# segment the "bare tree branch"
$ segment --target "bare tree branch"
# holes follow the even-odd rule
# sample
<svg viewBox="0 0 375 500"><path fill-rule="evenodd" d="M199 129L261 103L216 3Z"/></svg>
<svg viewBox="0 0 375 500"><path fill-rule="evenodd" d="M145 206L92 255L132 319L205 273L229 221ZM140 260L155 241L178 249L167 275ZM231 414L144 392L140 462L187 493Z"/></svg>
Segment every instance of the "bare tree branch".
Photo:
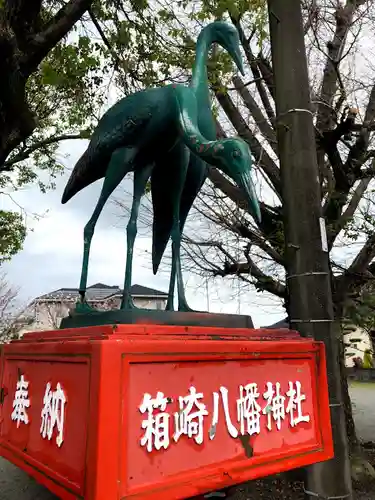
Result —
<svg viewBox="0 0 375 500"><path fill-rule="evenodd" d="M275 100L275 87L274 83L273 70L269 60L266 59L262 53L260 53L256 60L259 70L261 74L269 92L273 99Z"/></svg>
<svg viewBox="0 0 375 500"><path fill-rule="evenodd" d="M332 224L329 228L327 237L329 250L331 250L336 238L340 232L344 229L348 222L350 222L370 182L371 178L365 178L360 181L357 186L354 192L346 209L343 213L339 219L332 227Z"/></svg>
<svg viewBox="0 0 375 500"><path fill-rule="evenodd" d="M268 177L274 188L277 193L281 194L280 176L279 169L277 165L261 145L246 123L241 114L236 107L228 93L216 91L215 94L218 101L227 115L229 119L239 135L248 142L249 146L259 165Z"/></svg>
<svg viewBox="0 0 375 500"><path fill-rule="evenodd" d="M19 289L10 285L4 273L0 273L0 343L8 342L19 335L20 330L24 325L24 321L20 321L23 311L17 303L17 298L19 293Z"/></svg>
<svg viewBox="0 0 375 500"><path fill-rule="evenodd" d="M253 260L249 257L245 263L226 264L223 269L216 271L215 275L224 277L231 275L249 275L255 280L254 284L258 289L266 291L275 295L281 298L285 298L286 294L286 287L278 281L272 278L266 274L255 264Z"/></svg>
<svg viewBox="0 0 375 500"><path fill-rule="evenodd" d="M368 267L375 257L375 233L371 234L362 248L346 271L342 275L335 278L334 283L336 301L342 302L345 296L346 297L353 286L360 286L368 279L373 277L369 271Z"/></svg>
<svg viewBox="0 0 375 500"><path fill-rule="evenodd" d="M199 248L202 247L215 247L225 256L225 262L222 268L217 263L209 262L203 257L210 269L203 268L200 262L196 263L204 270L209 272L214 276L218 276L223 277L232 275L236 275L241 279L243 279L245 275L249 275L254 285L260 290L269 292L282 298L285 298L286 294L286 289L284 285L277 280L268 276L254 263L249 254L248 250L245 250L246 263L242 263L236 262L220 241L208 240L210 241L198 241L188 238L189 243Z"/></svg>
<svg viewBox="0 0 375 500"><path fill-rule="evenodd" d="M246 37L242 27L240 21L231 16L231 20L234 25L237 29L239 34L240 40L244 50L246 58L251 69L254 77L256 86L263 105L267 115L273 125L275 118L275 113L268 97L267 92L265 88L262 80L262 76L258 67L256 59L251 49L250 42Z"/></svg>
<svg viewBox="0 0 375 500"><path fill-rule="evenodd" d="M277 144L277 139L276 134L274 130L269 124L255 100L252 96L247 88L243 83L240 77L236 76L232 80L235 88L239 94L242 98L246 106L250 112L261 133L267 140L276 155L278 151Z"/></svg>
<svg viewBox="0 0 375 500"><path fill-rule="evenodd" d="M71 0L62 7L48 24L44 26L42 30L29 40L28 50L21 59L20 67L23 74L27 76L31 74L57 43L66 36L76 22L77 23L92 4L94 0Z"/></svg>
<svg viewBox="0 0 375 500"><path fill-rule="evenodd" d="M265 241L264 237L252 230L247 226L239 221L240 220L234 221L227 221L227 227L240 236L248 240L255 245L264 251L273 261L282 266L286 265L285 264L284 260L280 254Z"/></svg>
<svg viewBox="0 0 375 500"><path fill-rule="evenodd" d="M364 4L366 0L347 0L344 6L339 3L335 15L336 23L335 32L331 41L327 44L328 52L325 66L323 74L322 84L320 96L320 102L318 106L317 122L316 127L321 132L331 129L333 125L334 114L333 103L337 86L337 68L340 63L349 30L352 24L354 15L359 6Z"/></svg>
<svg viewBox="0 0 375 500"><path fill-rule="evenodd" d="M246 212L251 213L250 208L247 203L247 199L243 191L239 187L235 185L226 178L215 168L211 166L208 166L208 177L213 184L218 189L230 199L234 203L243 210L248 211ZM264 203L260 202L260 207L263 219L268 217L266 216L276 217L275 213L269 211L269 207Z"/></svg>
<svg viewBox="0 0 375 500"><path fill-rule="evenodd" d="M357 139L351 148L347 157L345 164L342 161L337 148L332 142L329 147L327 142L325 146L326 151L329 151L328 156L331 162L335 177L335 189L331 194L326 206L325 213L328 225L335 225L347 201L350 190L358 178L359 179L363 178L362 166L366 160L366 152L368 148L370 136L370 132L367 127L363 127ZM365 123L371 123L375 118L375 84L371 91L366 109L365 118ZM336 131L342 124L344 127L348 119L353 123L353 118L349 117L339 125L336 130L328 132L328 134L335 134L334 141L338 138Z"/></svg>
<svg viewBox="0 0 375 500"><path fill-rule="evenodd" d="M283 241L282 231L283 223L281 210L276 207L271 207L260 201L260 207L262 218L260 226L264 239L279 256L283 251L284 242ZM247 204L247 200L242 190L233 184L227 179L216 169L212 167L208 167L208 176L213 185L243 210L251 213Z"/></svg>
<svg viewBox="0 0 375 500"><path fill-rule="evenodd" d="M313 0L309 6L308 9L308 15L307 20L304 25L304 34L306 35L313 26L316 23L319 16L319 10L320 10L317 4L316 0Z"/></svg>
<svg viewBox="0 0 375 500"><path fill-rule="evenodd" d="M79 134L65 134L53 136L39 141L34 142L32 145L23 149L18 153L12 156L9 160L5 162L4 166L3 171L11 171L15 164L19 162L23 161L29 158L33 152L39 149L52 144L63 141L68 140L72 140L81 139L85 138L83 133Z"/></svg>

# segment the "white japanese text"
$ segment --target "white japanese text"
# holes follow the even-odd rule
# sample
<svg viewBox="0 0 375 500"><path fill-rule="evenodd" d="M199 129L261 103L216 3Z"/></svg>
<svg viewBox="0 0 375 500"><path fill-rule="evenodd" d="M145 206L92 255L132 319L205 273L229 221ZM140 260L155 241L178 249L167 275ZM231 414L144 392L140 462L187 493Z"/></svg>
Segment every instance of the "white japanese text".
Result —
<svg viewBox="0 0 375 500"><path fill-rule="evenodd" d="M260 391L257 383L253 382L239 386L235 407L230 405L229 391L225 386L220 386L218 391L212 392L212 414L209 421L208 436L210 441L214 439L218 428L219 418L223 418L226 430L231 438L236 438L240 435L260 435L263 425L269 433L273 430L280 431L286 419L291 427L295 427L300 424L310 422L310 415L303 413L302 405L306 399L306 395L302 393L302 386L300 382L288 382L288 386L283 392L280 382L266 382L264 392ZM205 417L209 416L207 404L207 397L195 387L191 386L186 395L179 396L175 399L166 397L164 393L159 391L154 398L149 392L144 394L139 410L145 417L141 425L144 433L140 441L141 446L146 448L149 453L154 450L167 449L170 445L172 439L176 444L182 438L193 439L198 446L203 444L205 433ZM266 419L262 425L262 418Z"/></svg>

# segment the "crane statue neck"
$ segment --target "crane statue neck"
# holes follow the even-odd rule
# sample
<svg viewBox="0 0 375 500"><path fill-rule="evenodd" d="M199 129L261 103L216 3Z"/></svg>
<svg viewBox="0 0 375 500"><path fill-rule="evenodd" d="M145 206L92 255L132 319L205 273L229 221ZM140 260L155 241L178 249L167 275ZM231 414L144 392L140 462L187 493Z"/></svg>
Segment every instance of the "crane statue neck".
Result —
<svg viewBox="0 0 375 500"><path fill-rule="evenodd" d="M197 41L196 48L196 55L194 63L192 70L192 77L190 87L194 89L198 89L199 87L203 86L207 87L208 92L208 82L207 63L208 55L210 47L214 42L212 34L212 30L208 29L204 29L200 34Z"/></svg>
<svg viewBox="0 0 375 500"><path fill-rule="evenodd" d="M176 97L180 128L183 140L186 145L191 151L202 159L211 164L213 163L218 151L224 147L222 143L226 140L219 140L211 141L206 139L201 133L198 126L197 104L196 97L192 89L179 85L178 85L173 88Z"/></svg>

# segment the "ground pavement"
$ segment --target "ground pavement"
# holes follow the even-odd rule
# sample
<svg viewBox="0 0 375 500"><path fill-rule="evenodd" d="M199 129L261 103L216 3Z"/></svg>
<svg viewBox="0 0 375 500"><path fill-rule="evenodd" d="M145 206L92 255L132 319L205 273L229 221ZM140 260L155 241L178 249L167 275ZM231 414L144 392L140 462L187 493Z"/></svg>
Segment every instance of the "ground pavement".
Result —
<svg viewBox="0 0 375 500"><path fill-rule="evenodd" d="M44 488L36 483L23 472L8 462L0 458L0 496L1 500L57 500L57 498ZM353 409L357 430L358 436L365 441L375 441L375 384L353 383L351 386L350 391L353 404ZM365 496L363 500L374 498Z"/></svg>
<svg viewBox="0 0 375 500"><path fill-rule="evenodd" d="M350 392L357 433L359 438L364 441L375 441L375 383L364 383L352 382L350 388Z"/></svg>

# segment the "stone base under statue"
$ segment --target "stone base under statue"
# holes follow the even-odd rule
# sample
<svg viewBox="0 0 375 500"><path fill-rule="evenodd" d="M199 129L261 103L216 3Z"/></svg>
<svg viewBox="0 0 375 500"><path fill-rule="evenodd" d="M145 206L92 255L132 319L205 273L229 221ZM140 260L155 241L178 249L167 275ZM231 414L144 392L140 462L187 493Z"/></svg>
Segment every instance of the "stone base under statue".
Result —
<svg viewBox="0 0 375 500"><path fill-rule="evenodd" d="M333 452L324 345L289 330L262 330L215 327L172 326L153 324L127 324L90 327L28 333L21 339L2 346L0 371L1 395L0 455L19 467L63 500L114 500L129 498L144 500L175 500L191 498L258 478L332 458Z"/></svg>
<svg viewBox="0 0 375 500"><path fill-rule="evenodd" d="M159 325L182 326L218 327L231 328L253 328L253 323L250 316L242 315L199 312L187 312L143 309L125 310L95 311L87 313L80 313L74 312L69 316L63 319L60 326L61 329L120 324L126 325L131 324L148 324Z"/></svg>

